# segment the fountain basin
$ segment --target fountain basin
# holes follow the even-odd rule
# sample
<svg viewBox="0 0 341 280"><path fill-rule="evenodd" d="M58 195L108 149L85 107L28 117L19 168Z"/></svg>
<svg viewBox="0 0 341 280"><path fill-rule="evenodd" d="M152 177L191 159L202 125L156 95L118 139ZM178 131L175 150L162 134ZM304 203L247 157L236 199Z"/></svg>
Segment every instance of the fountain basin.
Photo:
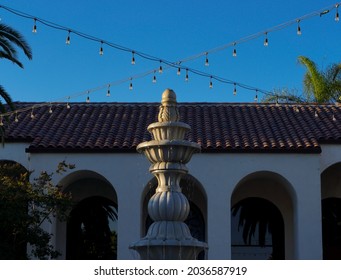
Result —
<svg viewBox="0 0 341 280"><path fill-rule="evenodd" d="M137 151L141 153L143 152L148 159L151 163L166 162L179 162L185 164L189 162L194 152L200 151L200 146L196 143L191 142L183 140L160 140L162 141L155 140L151 140L153 141L143 142L137 146Z"/></svg>
<svg viewBox="0 0 341 280"><path fill-rule="evenodd" d="M143 260L152 259L159 260L163 259L167 260L182 259L184 260L189 259L195 259L198 254L203 250L207 248L207 244L196 239L191 236L188 226L184 222L164 221L154 222L150 227L146 236L139 241L131 245L130 249L137 250Z"/></svg>
<svg viewBox="0 0 341 280"><path fill-rule="evenodd" d="M155 140L183 140L185 136L186 132L190 130L190 126L184 123L180 122L158 122L150 124L147 129L150 133L151 132Z"/></svg>

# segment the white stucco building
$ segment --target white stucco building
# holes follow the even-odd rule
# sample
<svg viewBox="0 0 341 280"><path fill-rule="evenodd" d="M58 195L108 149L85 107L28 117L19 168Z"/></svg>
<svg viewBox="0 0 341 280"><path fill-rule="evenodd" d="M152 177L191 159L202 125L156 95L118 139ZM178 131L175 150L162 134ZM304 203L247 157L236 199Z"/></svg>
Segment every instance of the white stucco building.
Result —
<svg viewBox="0 0 341 280"><path fill-rule="evenodd" d="M325 252L333 251L333 258L340 258L340 243L323 241L323 219L327 214L322 213L322 202L332 198L341 199L341 108L335 105L296 105L208 103L179 103L181 119L193 128L186 138L201 145L202 151L194 156L187 165L189 173L181 184L184 192L195 210L190 222L197 238L207 242L209 247L205 259L252 258L252 249L246 253L238 248L240 238L232 236L237 233L230 209L237 203L248 198L261 198L273 204L279 211L283 219L284 259L322 259ZM5 146L0 148L0 160L12 160L37 173L43 170L54 171L58 162L64 161L75 164L76 168L63 176L54 178L55 182L63 186L64 190L72 193L74 202L79 203L92 197L107 198L118 211L117 223L113 226L117 233L117 259L134 259L137 255L128 249L129 245L144 236L148 225L147 202L156 185L156 181L148 171L150 164L144 156L136 152L136 145L151 138L146 127L156 119L159 104L141 103L73 103L69 109L63 104L53 105L53 113L49 114L49 106L35 108L35 118L30 118L31 110L21 113L19 122L9 121ZM69 251L72 247L67 224L56 221L47 228L54 236L53 243L62 254L61 258L75 258ZM17 103L18 108L33 108L35 103ZM340 225L335 224L335 239L339 238Z"/></svg>

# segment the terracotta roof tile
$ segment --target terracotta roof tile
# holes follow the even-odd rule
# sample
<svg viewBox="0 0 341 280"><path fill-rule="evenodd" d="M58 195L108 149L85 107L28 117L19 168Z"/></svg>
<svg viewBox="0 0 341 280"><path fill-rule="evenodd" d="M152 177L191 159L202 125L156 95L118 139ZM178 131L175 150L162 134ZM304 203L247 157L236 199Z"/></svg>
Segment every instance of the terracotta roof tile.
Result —
<svg viewBox="0 0 341 280"><path fill-rule="evenodd" d="M341 143L341 107L334 105L275 105L271 104L205 103L180 103L179 108L181 120L189 124L193 129L185 135L187 139L198 143L202 148L202 152L319 152L321 143ZM111 152L136 151L136 146L142 142L151 140L151 136L146 127L157 120L159 103L72 103L70 109L66 108L65 104L53 105L53 112L49 114L49 106L38 107L36 103L16 103L17 108L34 108L35 119L30 118L32 110L20 113L18 122L14 122L14 115L10 120L6 129L7 141L30 142L28 152L60 152L64 151L73 152Z"/></svg>

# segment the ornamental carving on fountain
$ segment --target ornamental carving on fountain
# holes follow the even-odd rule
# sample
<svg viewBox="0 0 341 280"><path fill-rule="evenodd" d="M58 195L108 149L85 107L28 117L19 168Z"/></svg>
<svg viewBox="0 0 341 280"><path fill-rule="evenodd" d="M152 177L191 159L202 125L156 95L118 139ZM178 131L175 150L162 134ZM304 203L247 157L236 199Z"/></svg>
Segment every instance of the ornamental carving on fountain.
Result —
<svg viewBox="0 0 341 280"><path fill-rule="evenodd" d="M181 190L180 181L183 176L189 172L186 165L190 160L193 154L200 151L200 146L196 143L191 142L184 139L186 132L190 130L190 126L180 121L180 117L177 105L176 96L173 90L168 89L163 92L161 104L158 116L158 122L150 124L147 129L153 135L153 140L139 144L137 147L137 151L144 154L151 163L149 170L157 179L158 183L155 194L150 199L148 205L148 212L151 218L154 222L151 224L145 237L131 245L130 248L136 250L139 254L141 259L166 259L170 260L183 259L196 259L198 254L207 247L207 244L192 237L188 226L184 223L189 213L190 208L188 200Z"/></svg>

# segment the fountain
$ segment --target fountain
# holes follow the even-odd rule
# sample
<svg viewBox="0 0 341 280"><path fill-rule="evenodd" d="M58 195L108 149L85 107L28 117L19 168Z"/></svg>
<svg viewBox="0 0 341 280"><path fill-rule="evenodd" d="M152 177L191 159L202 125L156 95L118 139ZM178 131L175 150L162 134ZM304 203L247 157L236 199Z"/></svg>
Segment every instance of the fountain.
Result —
<svg viewBox="0 0 341 280"><path fill-rule="evenodd" d="M157 179L158 183L155 194L150 199L148 205L148 212L151 218L154 222L151 224L145 237L134 243L130 247L139 253L141 259L164 259L168 260L185 259L196 259L197 255L203 250L207 248L207 244L198 240L193 238L188 227L184 222L188 216L190 208L188 200L181 190L180 181L183 176L189 172L186 166L194 153L200 151L200 146L196 143L191 142L184 139L186 132L190 130L190 126L184 123L179 121L180 118L177 106L176 96L173 90L168 89L163 92L161 104L158 116L158 122L150 124L147 129L152 135L154 140L142 143L137 146L137 151L144 154L151 163L149 170Z"/></svg>

